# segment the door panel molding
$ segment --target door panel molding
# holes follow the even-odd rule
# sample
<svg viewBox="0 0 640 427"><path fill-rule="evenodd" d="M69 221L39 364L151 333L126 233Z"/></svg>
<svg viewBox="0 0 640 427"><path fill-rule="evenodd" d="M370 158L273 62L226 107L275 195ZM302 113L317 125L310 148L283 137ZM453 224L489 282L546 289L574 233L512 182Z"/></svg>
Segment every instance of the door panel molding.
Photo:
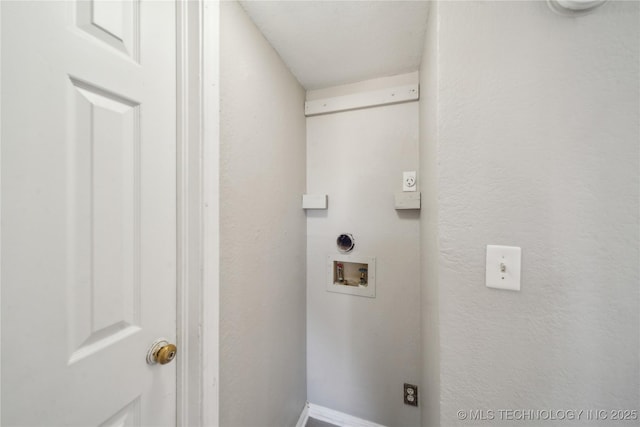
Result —
<svg viewBox="0 0 640 427"><path fill-rule="evenodd" d="M70 126L67 151L69 162L67 175L69 246L67 258L69 299L74 302L69 306L69 337L70 365L140 330L141 294L140 270L140 134L139 103L70 76L70 114L75 125Z"/></svg>
<svg viewBox="0 0 640 427"><path fill-rule="evenodd" d="M140 396L136 398L107 420L98 426L100 427L132 427L140 425L141 419Z"/></svg>
<svg viewBox="0 0 640 427"><path fill-rule="evenodd" d="M76 5L76 24L79 29L129 56L137 63L140 59L140 29L139 0L131 0L126 2L111 2L81 1Z"/></svg>

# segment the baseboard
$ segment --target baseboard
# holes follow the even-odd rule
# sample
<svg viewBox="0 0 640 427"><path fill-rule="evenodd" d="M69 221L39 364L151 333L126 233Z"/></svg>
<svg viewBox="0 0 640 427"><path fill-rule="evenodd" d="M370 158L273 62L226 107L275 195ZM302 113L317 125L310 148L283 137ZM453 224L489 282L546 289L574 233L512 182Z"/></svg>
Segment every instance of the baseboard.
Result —
<svg viewBox="0 0 640 427"><path fill-rule="evenodd" d="M308 419L309 417L308 412L309 414L309 404L307 401L304 406L301 414L296 425L296 427L305 427Z"/></svg>
<svg viewBox="0 0 640 427"><path fill-rule="evenodd" d="M306 414L306 418L310 417L342 427L384 427L386 426L352 416L347 414L314 404L308 403Z"/></svg>

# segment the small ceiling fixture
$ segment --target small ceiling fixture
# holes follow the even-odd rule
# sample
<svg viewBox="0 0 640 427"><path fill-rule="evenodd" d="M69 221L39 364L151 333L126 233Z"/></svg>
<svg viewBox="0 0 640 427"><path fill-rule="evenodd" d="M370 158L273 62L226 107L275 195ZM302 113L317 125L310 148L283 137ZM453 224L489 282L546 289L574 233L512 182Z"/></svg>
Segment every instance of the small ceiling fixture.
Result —
<svg viewBox="0 0 640 427"><path fill-rule="evenodd" d="M598 7L604 4L607 0L547 0L550 8L555 12L564 15L581 15L589 13Z"/></svg>

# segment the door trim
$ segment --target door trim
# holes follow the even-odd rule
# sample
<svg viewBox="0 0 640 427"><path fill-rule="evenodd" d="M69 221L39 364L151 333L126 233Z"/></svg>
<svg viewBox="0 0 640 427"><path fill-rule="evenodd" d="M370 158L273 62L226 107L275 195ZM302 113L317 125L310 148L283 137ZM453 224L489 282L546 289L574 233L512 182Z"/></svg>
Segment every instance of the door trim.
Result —
<svg viewBox="0 0 640 427"><path fill-rule="evenodd" d="M2 356L2 333L1 335L2 327L2 317L0 314L0 425L2 422L2 382L2 368L1 370L2 362L1 363ZM1 156L3 145L1 135L2 124L1 101L0 102L0 191L2 187L2 182L1 178L2 174L2 166ZM2 243L1 226L0 228L0 308L1 306L2 283L1 274L2 248ZM0 48L0 95L2 92L1 78L2 62L2 53ZM0 36L2 33L2 7L0 4ZM1 216L2 209L1 196L0 199L0 225L2 222L2 214Z"/></svg>
<svg viewBox="0 0 640 427"><path fill-rule="evenodd" d="M177 360L177 426L219 426L219 392L218 388L219 346L218 336L219 318L219 130L219 67L218 63L219 29L219 0L177 0L177 160L178 216L177 338L179 353Z"/></svg>

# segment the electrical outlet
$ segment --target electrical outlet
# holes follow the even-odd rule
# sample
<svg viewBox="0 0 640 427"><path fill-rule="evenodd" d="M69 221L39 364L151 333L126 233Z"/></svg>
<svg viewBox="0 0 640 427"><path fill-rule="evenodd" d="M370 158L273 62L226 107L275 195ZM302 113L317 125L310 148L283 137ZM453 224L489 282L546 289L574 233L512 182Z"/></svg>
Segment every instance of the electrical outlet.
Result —
<svg viewBox="0 0 640 427"><path fill-rule="evenodd" d="M416 171L407 171L403 172L403 191L406 192L415 192L417 189L417 176Z"/></svg>
<svg viewBox="0 0 640 427"><path fill-rule="evenodd" d="M408 405L414 406L418 406L418 387L415 385L404 383L404 403Z"/></svg>

